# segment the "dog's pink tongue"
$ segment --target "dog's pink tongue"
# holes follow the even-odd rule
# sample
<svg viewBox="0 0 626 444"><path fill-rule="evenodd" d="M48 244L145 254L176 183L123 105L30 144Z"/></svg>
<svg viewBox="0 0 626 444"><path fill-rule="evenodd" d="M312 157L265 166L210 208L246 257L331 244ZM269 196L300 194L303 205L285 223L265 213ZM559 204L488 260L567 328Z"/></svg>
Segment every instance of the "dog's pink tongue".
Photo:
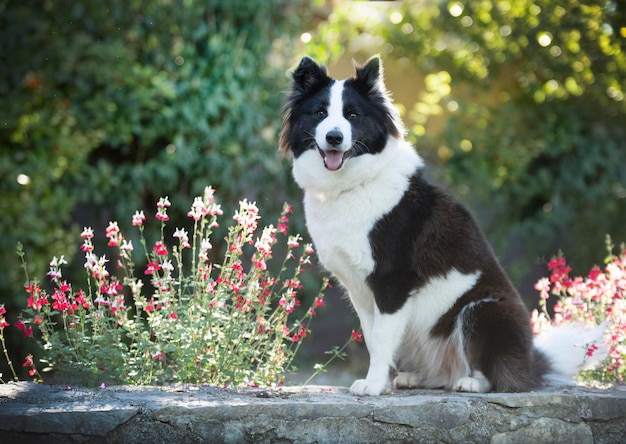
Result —
<svg viewBox="0 0 626 444"><path fill-rule="evenodd" d="M343 158L343 152L334 150L330 150L325 152L324 163L328 170L334 171L340 168Z"/></svg>

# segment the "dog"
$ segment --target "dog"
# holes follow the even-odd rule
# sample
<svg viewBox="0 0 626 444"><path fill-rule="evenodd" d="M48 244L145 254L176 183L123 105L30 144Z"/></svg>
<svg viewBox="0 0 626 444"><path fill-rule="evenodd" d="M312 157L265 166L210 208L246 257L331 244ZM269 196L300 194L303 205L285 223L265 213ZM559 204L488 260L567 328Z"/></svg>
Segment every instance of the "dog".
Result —
<svg viewBox="0 0 626 444"><path fill-rule="evenodd" d="M329 77L325 68L306 56L292 74L293 82L285 106L279 148L292 158L292 170L296 183L303 189L306 224L322 264L346 290L360 321L370 360L367 376L354 382L349 391L356 395L379 395L393 388L437 388L467 392L512 392L529 391L543 384L545 376L556 370L545 352L534 346L528 311L472 216L459 202L424 178L424 161L404 137L405 129L385 87L381 59L376 55L362 65L355 65L355 76L341 81ZM585 350L578 350L574 361L583 360ZM564 370L573 375L578 368Z"/></svg>

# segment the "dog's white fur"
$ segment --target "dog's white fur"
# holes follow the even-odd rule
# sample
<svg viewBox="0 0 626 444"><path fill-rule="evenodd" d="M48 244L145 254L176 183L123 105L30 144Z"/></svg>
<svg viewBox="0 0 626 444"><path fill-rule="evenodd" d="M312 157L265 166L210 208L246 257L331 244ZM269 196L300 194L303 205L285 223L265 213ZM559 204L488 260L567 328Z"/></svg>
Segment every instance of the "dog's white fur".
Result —
<svg viewBox="0 0 626 444"><path fill-rule="evenodd" d="M404 342L411 343L412 348L421 350L420 362L425 366L419 376L420 382L428 381L428 385L452 385L466 391L489 391L489 384L482 375L471 376L468 364L463 358L461 331L446 340L434 339L428 332L439 318L448 311L457 299L475 284L479 274L464 275L453 269L444 277L432 279L428 284L413 294L405 306L394 314L382 314L375 304L373 292L366 284L366 278L375 268L368 236L377 220L397 205L407 188L410 177L423 162L411 145L402 140L391 138L384 150L376 155L364 155L349 159L346 165L338 171L330 171L325 168L317 150L310 150L302 154L293 165L294 180L305 190L304 202L308 230L314 240L321 263L334 274L346 289L359 318L370 357L370 365L366 378L355 382L351 388L352 393L359 395L377 395L391 387L389 369L395 367L394 356ZM458 355L458 369L454 373L456 381L439 381L438 369L441 363L432 361L432 356L441 356L448 347L454 348L450 352ZM401 373L395 380L396 385L402 387L409 386L416 375ZM329 115L330 128L341 127L343 116ZM319 140L318 145L323 146L325 141ZM406 340L408 334L413 340ZM419 298L419 309L416 303Z"/></svg>
<svg viewBox="0 0 626 444"><path fill-rule="evenodd" d="M369 236L377 221L396 207L409 187L410 177L423 165L423 161L410 144L401 138L390 136L383 150L376 154L364 154L345 159L341 167L333 171L327 170L318 149L307 149L293 161L293 176L305 193L304 202L308 230L315 243L320 261L346 289L359 318L370 357L370 363L366 378L355 381L351 388L352 393L358 395L378 395L393 386L401 388L419 387L449 387L458 391L487 392L493 387L483 373L469 366L464 349L464 318L478 306L498 302L488 297L467 303L457 315L452 333L448 336L432 335L431 330L444 314L448 312L459 298L475 286L481 275L481 270L466 275L451 267L444 275L432 277L422 286L412 292L401 308L391 314L380 312L367 280L376 267ZM342 96L345 81L334 81L331 87L326 117L317 125L313 137L319 150L348 151L353 145L351 124L344 116ZM575 365L580 353L574 353L570 350L556 350L573 356L558 371L571 376L579 366ZM329 146L325 136L332 130L339 130L344 138L340 145ZM399 368L417 369L410 373L401 372L391 381L390 370ZM603 329L599 327L590 337L601 338ZM378 89L384 91L381 74Z"/></svg>

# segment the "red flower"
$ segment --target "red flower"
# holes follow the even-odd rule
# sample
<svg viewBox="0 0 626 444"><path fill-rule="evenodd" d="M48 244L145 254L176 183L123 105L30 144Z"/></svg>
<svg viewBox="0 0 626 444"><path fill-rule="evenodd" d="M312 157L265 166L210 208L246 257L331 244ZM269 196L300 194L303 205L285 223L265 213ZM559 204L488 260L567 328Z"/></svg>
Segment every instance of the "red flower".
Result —
<svg viewBox="0 0 626 444"><path fill-rule="evenodd" d="M23 366L24 367L33 366L32 355L28 355L25 359Z"/></svg>
<svg viewBox="0 0 626 444"><path fill-rule="evenodd" d="M81 305L84 309L88 309L89 307L89 303L85 298L82 289L79 289L75 296L75 299L74 299L76 303Z"/></svg>
<svg viewBox="0 0 626 444"><path fill-rule="evenodd" d="M55 301L52 303L52 308L59 311L63 312L67 311L70 307L70 305L69 301L65 295L58 290L52 295L52 299Z"/></svg>
<svg viewBox="0 0 626 444"><path fill-rule="evenodd" d="M571 287L572 283L571 279L569 278L568 274L572 269L567 265L566 260L563 256L559 256L561 257L553 258L548 264L548 269L553 272L550 277L550 282L557 282L561 283L564 287Z"/></svg>
<svg viewBox="0 0 626 444"><path fill-rule="evenodd" d="M144 309L144 311L149 312L149 313L154 312L154 300L151 298L147 303Z"/></svg>
<svg viewBox="0 0 626 444"><path fill-rule="evenodd" d="M357 332L354 330L352 330L351 334L351 338L358 342L362 342L363 340L363 336L362 332Z"/></svg>
<svg viewBox="0 0 626 444"><path fill-rule="evenodd" d="M146 275L149 275L154 273L160 270L161 268L160 264L157 262L153 260L147 266L145 272Z"/></svg>
<svg viewBox="0 0 626 444"><path fill-rule="evenodd" d="M168 254L167 248L162 241L157 241L153 248L153 252L154 250L158 256L164 256Z"/></svg>
<svg viewBox="0 0 626 444"><path fill-rule="evenodd" d="M48 305L49 303L46 295L42 296L43 297L37 298L34 294L30 296L29 296L27 300L27 306L28 308L32 308L37 311L40 311L43 307L44 305Z"/></svg>
<svg viewBox="0 0 626 444"><path fill-rule="evenodd" d="M598 277L598 276L602 274L602 272L600 268L596 266L591 269L588 275L588 278L593 281L595 281Z"/></svg>
<svg viewBox="0 0 626 444"><path fill-rule="evenodd" d="M71 285L68 284L67 281L63 281L61 285L59 286L59 290L64 293L66 292L71 291Z"/></svg>
<svg viewBox="0 0 626 444"><path fill-rule="evenodd" d="M17 329L23 332L23 336L26 337L31 336L33 333L32 328L31 326L27 326L24 321L20 319L14 325Z"/></svg>
<svg viewBox="0 0 626 444"><path fill-rule="evenodd" d="M5 327L10 326L10 325L6 320L4 316L5 313L6 315L6 310L4 306L4 304L0 305L0 329L2 329Z"/></svg>
<svg viewBox="0 0 626 444"><path fill-rule="evenodd" d="M592 356L596 350L598 350L599 347L595 344L593 344L589 346L586 351L586 355L589 357L593 357Z"/></svg>

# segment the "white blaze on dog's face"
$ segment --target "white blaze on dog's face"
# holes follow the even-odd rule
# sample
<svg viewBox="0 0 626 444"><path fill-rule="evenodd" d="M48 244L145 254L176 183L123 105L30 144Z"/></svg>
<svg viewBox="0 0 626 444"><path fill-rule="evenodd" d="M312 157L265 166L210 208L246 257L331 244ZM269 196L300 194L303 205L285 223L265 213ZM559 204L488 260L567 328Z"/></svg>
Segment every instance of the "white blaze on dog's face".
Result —
<svg viewBox="0 0 626 444"><path fill-rule="evenodd" d="M324 159L324 163L327 169L334 171L340 168L343 164L344 154L352 147L352 130L350 122L344 116L343 94L345 81L335 81L331 87L329 95L329 104L326 110L319 110L320 115L324 118L318 125L315 130L315 140Z"/></svg>
<svg viewBox="0 0 626 444"><path fill-rule="evenodd" d="M372 57L364 66L355 66L355 76L345 80L336 80L329 77L324 67L316 64L312 59L304 57L293 75L293 88L286 106L285 119L280 139L280 146L283 151L293 154L296 165L310 171L310 175L318 181L323 180L324 174L317 171L318 166L313 164L315 160L327 173L334 173L344 169L349 160L362 156L375 155L381 153L390 138L401 138L404 130L396 110L391 104L383 83L382 66L379 57Z"/></svg>

